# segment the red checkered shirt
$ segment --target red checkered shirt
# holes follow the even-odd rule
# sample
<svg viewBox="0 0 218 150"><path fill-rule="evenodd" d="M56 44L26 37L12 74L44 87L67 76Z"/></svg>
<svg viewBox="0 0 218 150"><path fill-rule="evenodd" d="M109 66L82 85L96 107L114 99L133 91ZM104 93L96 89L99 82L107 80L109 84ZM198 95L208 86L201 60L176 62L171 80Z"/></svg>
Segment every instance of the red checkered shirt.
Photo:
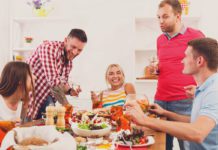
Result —
<svg viewBox="0 0 218 150"><path fill-rule="evenodd" d="M35 82L35 101L31 93L30 96L29 110L27 115L33 119L35 119L37 116L40 108L44 102L46 100L47 96L51 94L50 91L51 87L53 87L60 84L61 83L67 83L69 74L72 68L72 61L68 61L67 65L65 62L64 48L64 44L63 42L55 41L46 41L39 45L36 50L33 54L27 61L27 62L30 66L32 70L32 72L36 77L37 78Z"/></svg>

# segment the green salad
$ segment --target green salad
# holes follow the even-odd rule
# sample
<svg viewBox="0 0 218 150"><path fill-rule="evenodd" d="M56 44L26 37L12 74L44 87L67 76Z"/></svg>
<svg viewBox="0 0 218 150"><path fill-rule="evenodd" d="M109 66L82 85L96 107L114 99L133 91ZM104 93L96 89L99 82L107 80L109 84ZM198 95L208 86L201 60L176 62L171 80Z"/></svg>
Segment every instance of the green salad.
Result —
<svg viewBox="0 0 218 150"><path fill-rule="evenodd" d="M97 124L89 123L81 122L83 123L79 123L78 126L80 129L93 130L98 130L107 128L109 126L105 123Z"/></svg>

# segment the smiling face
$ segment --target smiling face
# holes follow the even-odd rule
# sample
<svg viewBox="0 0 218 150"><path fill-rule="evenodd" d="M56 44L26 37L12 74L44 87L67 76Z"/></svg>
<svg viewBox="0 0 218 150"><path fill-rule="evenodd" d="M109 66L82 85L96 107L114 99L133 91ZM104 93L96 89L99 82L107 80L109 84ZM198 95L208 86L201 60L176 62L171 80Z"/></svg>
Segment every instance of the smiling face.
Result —
<svg viewBox="0 0 218 150"><path fill-rule="evenodd" d="M122 86L124 82L124 75L122 70L117 66L113 66L109 68L106 74L106 78L107 82L111 85L111 88L118 88Z"/></svg>
<svg viewBox="0 0 218 150"><path fill-rule="evenodd" d="M160 27L162 31L162 32L166 32L169 33L174 32L175 28L176 28L177 22L181 20L181 15L179 13L175 13L173 10L172 6L171 6L167 4L166 3L163 7L159 8L158 13L157 11L157 15L159 22Z"/></svg>
<svg viewBox="0 0 218 150"><path fill-rule="evenodd" d="M81 53L85 45L85 43L84 43L77 38L75 37L67 37L66 39L65 37L64 44L67 55L67 59L69 60L72 60Z"/></svg>
<svg viewBox="0 0 218 150"><path fill-rule="evenodd" d="M182 61L182 62L184 65L183 72L182 70L183 74L185 74L192 75L196 73L197 71L198 73L198 62L197 64L199 57L195 58L197 57L194 57L193 52L193 50L191 46L188 46L185 52L185 56Z"/></svg>

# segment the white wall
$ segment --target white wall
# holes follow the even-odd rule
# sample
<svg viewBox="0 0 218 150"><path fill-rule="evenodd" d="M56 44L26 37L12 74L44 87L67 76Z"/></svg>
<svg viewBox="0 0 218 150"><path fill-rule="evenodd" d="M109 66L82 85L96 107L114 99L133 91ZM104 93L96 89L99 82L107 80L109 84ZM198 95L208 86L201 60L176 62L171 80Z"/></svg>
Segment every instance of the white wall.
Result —
<svg viewBox="0 0 218 150"><path fill-rule="evenodd" d="M134 26L134 16L146 16L155 17L159 1L161 0L91 0L52 0L51 3L54 7L54 10L48 15L51 17L61 17L74 19L77 25L66 25L65 28L61 28L51 35L50 32L56 26L51 26L47 27L34 25L30 26L28 30L34 29L33 34L38 34L40 31L40 35L44 38L62 40L72 27L80 27L86 30L88 37L88 42L82 54L76 59L72 73L72 77L81 85L84 91L82 97L89 97L88 92L92 89L101 89L106 87L104 79L104 74L107 66L111 63L119 63L124 69L127 81L133 82L135 77L134 68L134 51L135 47ZM1 52L0 59L0 67L2 67L9 58L9 20L10 16L7 8L11 9L11 17L29 17L33 16L31 8L26 5L26 0L9 0L12 2L8 8L9 1L2 1L2 6L5 6L0 9L0 17L1 21L0 26L0 40L2 41L0 47ZM218 39L217 20L218 16L216 12L217 0L208 0L208 3L204 0L191 0L190 16L194 16L198 15L202 16L199 28L207 35ZM36 39L36 43L44 39ZM48 31L49 34L43 31Z"/></svg>
<svg viewBox="0 0 218 150"><path fill-rule="evenodd" d="M9 1L4 1L2 2L2 1L0 2L4 4L1 4L2 6L0 10L0 72L3 68L5 63L8 61L9 57L9 27L10 27L9 22L10 15L9 14Z"/></svg>

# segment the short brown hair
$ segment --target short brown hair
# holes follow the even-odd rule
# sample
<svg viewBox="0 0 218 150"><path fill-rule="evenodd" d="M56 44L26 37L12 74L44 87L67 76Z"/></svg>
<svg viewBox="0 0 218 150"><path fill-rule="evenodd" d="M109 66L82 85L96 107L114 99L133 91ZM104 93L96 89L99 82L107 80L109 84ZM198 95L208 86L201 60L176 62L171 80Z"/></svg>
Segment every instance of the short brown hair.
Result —
<svg viewBox="0 0 218 150"><path fill-rule="evenodd" d="M159 5L159 8L161 8L165 6L166 4L171 6L175 14L182 14L182 9L181 5L178 0L162 0Z"/></svg>
<svg viewBox="0 0 218 150"><path fill-rule="evenodd" d="M194 51L193 52L194 57L199 57L197 56L202 55L207 62L207 65L210 70L217 70L218 66L218 45L217 40L210 38L201 38L193 40L192 40L188 42L188 46L190 46L192 47Z"/></svg>
<svg viewBox="0 0 218 150"><path fill-rule="evenodd" d="M87 37L85 31L84 31L81 29L72 29L68 35L68 37L74 38L72 37L78 38L81 42L86 43L87 43Z"/></svg>

